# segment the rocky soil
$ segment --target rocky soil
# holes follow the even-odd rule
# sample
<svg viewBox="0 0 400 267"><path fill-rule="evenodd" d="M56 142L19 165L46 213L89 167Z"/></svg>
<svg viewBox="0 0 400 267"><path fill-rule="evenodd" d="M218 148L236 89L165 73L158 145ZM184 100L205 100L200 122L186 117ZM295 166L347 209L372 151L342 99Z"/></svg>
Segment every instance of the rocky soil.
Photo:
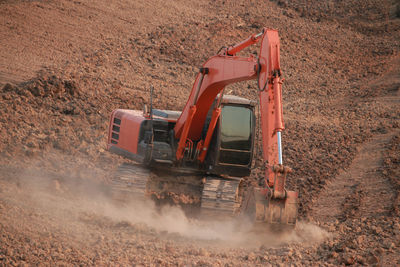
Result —
<svg viewBox="0 0 400 267"><path fill-rule="evenodd" d="M369 265L392 266L400 264L400 146L400 4L396 1L322 1L306 0L284 1L170 1L64 1L0 1L0 193L0 265L80 265L211 266L294 265ZM300 192L300 220L295 232L284 234L243 232L230 222L201 222L188 219L178 208L168 207L157 213L151 203L132 203L122 207L110 200L107 185L114 169L125 160L105 151L106 133L110 112L115 108L141 109L148 100L150 84L156 88L154 104L157 108L180 110L184 106L199 66L223 46L233 44L261 30L264 26L278 29L281 37L281 63L285 80L283 89L285 126L283 137L285 163L295 170L290 176L289 187ZM230 93L256 99L256 82L247 82L228 87ZM245 49L242 54L257 53L258 47ZM261 171L256 169L252 177L260 176Z"/></svg>

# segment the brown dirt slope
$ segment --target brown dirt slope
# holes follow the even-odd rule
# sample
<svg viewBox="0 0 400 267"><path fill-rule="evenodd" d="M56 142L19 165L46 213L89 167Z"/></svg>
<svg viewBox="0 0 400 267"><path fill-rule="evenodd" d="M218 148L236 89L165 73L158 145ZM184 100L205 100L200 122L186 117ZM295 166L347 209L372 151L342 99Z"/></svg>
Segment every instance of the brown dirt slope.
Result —
<svg viewBox="0 0 400 267"><path fill-rule="evenodd" d="M317 1L313 0L277 1L170 1L79 1L0 1L0 8L0 186L0 264L39 263L77 265L101 265L139 263L146 265L281 265L399 264L400 228L398 217L398 135L400 112L400 53L400 7L396 1ZM170 210L162 219L180 217L179 229L162 227L149 216L147 221L123 216L124 210L117 209L118 214L91 204L109 202L95 196L106 194L103 183L107 183L111 173L123 160L104 151L108 117L111 110L118 107L140 109L148 100L148 90L151 83L156 87L155 107L167 109L182 109L189 94L198 67L221 47L235 43L260 30L265 26L279 29L281 39L281 58L284 76L284 112L286 127L283 137L285 163L296 171L290 178L289 186L299 191L301 200L300 215L305 222L292 236L251 241L247 238L231 239L237 235L234 231L221 232L219 228L192 225ZM256 84L249 82L229 87L233 94L256 99ZM336 211L327 217L322 215L331 202ZM381 204L382 213L373 213L374 201ZM338 195L327 194L340 185L344 186ZM256 47L243 52L256 53ZM377 192L381 186L385 194Z"/></svg>

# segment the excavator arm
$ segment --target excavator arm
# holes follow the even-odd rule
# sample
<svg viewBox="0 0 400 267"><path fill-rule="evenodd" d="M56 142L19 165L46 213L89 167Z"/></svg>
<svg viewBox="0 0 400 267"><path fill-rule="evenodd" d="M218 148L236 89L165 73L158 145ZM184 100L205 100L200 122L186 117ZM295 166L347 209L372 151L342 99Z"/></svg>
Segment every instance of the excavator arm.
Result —
<svg viewBox="0 0 400 267"><path fill-rule="evenodd" d="M284 128L282 113L281 78L278 31L265 28L261 33L253 35L239 44L225 49L220 55L214 56L204 63L195 81L188 101L175 125L175 138L179 140L176 156L178 160L182 159L184 150L188 140L196 141L200 139L208 111L217 95L229 84L247 80L258 79L260 105L263 152L264 161L267 165L265 176L270 187L274 186L276 170L280 170L277 166L282 164L281 132ZM214 110L208 132L204 141L200 142L198 146L200 162L204 160L214 128L220 112L218 105ZM260 53L258 59L252 56L248 57L239 57L235 55L245 48L260 41L261 39ZM275 195L280 195L284 193L281 183Z"/></svg>

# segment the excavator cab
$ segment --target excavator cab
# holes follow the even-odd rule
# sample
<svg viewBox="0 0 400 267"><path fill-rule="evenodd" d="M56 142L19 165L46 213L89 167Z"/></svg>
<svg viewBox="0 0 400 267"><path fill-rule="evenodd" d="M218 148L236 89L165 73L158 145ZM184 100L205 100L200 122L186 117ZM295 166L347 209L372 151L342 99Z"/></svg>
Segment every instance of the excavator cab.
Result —
<svg viewBox="0 0 400 267"><path fill-rule="evenodd" d="M214 132L213 138L211 142L210 150L206 159L206 164L210 173L221 175L222 174L238 177L248 176L251 170L255 133L255 119L254 110L255 104L253 101L235 96L225 95L222 100L220 117Z"/></svg>

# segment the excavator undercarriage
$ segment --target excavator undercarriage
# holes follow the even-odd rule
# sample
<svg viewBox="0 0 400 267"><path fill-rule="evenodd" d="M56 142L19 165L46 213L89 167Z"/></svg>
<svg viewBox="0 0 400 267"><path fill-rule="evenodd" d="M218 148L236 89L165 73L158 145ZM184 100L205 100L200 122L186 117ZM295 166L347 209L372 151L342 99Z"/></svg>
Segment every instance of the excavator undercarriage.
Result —
<svg viewBox="0 0 400 267"><path fill-rule="evenodd" d="M281 231L295 227L297 216L297 192L287 191L287 197L283 199L276 199L266 198L263 190L252 185L249 178L221 177L207 175L169 174L158 171L153 171L139 164L125 163L119 166L111 182L112 197L120 203L128 204L132 201L153 201L158 208L167 205L178 205L188 217L204 220L238 220L249 221L254 224L253 230L265 230L266 223L270 229Z"/></svg>

